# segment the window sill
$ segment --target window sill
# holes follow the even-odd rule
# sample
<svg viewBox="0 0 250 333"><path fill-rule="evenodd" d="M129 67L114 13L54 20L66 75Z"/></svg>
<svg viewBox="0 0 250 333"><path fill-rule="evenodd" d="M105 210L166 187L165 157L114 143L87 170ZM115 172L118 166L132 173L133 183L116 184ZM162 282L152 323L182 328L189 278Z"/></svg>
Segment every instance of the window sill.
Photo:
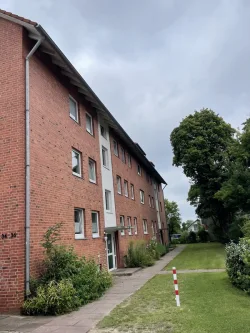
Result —
<svg viewBox="0 0 250 333"><path fill-rule="evenodd" d="M129 198L128 195L125 195L126 198Z"/></svg>
<svg viewBox="0 0 250 333"><path fill-rule="evenodd" d="M78 178L81 178L82 180L82 175L74 173L73 171L72 174L72 175Z"/></svg>
<svg viewBox="0 0 250 333"><path fill-rule="evenodd" d="M122 193L117 192L118 195L122 195Z"/></svg>
<svg viewBox="0 0 250 333"><path fill-rule="evenodd" d="M121 232L121 236L125 236L125 232L123 235Z"/></svg>
<svg viewBox="0 0 250 333"><path fill-rule="evenodd" d="M132 232L130 235L129 233L129 236L133 236Z"/></svg>
<svg viewBox="0 0 250 333"><path fill-rule="evenodd" d="M90 134L90 135L94 137L93 131L92 133L88 130L86 128L86 132Z"/></svg>
<svg viewBox="0 0 250 333"><path fill-rule="evenodd" d="M104 165L103 166L104 168L108 170L110 170L109 167L108 167Z"/></svg>
<svg viewBox="0 0 250 333"><path fill-rule="evenodd" d="M97 184L97 182L93 180L89 179L89 182L93 184Z"/></svg>
<svg viewBox="0 0 250 333"><path fill-rule="evenodd" d="M82 235L75 235L75 240L87 240L87 238Z"/></svg>
<svg viewBox="0 0 250 333"><path fill-rule="evenodd" d="M76 123L79 125L80 125L78 120L74 119L70 114L70 119L71 119Z"/></svg>
<svg viewBox="0 0 250 333"><path fill-rule="evenodd" d="M145 236L146 235L150 234L148 232L144 232Z"/></svg>
<svg viewBox="0 0 250 333"><path fill-rule="evenodd" d="M92 239L100 239L101 238L98 234L97 236L93 235L92 234Z"/></svg>

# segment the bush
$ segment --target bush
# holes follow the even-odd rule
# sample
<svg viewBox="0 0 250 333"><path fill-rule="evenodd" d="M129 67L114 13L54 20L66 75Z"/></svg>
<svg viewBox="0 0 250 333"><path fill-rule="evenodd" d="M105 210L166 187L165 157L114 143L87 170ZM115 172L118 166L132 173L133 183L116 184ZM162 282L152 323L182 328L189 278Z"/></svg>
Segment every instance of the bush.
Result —
<svg viewBox="0 0 250 333"><path fill-rule="evenodd" d="M156 247L156 251L159 253L160 257L161 257L167 253L169 252L169 250L167 246L158 242L157 241Z"/></svg>
<svg viewBox="0 0 250 333"><path fill-rule="evenodd" d="M188 231L183 231L179 240L181 244L185 244L188 243L188 238L189 234Z"/></svg>
<svg viewBox="0 0 250 333"><path fill-rule="evenodd" d="M147 248L146 242L144 241L137 241L135 242L131 241L129 245L127 255L125 258L125 263L127 267L146 267L151 266L153 265L155 261L153 256Z"/></svg>
<svg viewBox="0 0 250 333"><path fill-rule="evenodd" d="M53 315L62 314L76 309L80 306L80 302L75 289L73 286L71 281L67 280L62 280L59 282L51 281L46 285L42 285L38 286L35 296L26 300L23 305L23 313L30 315L36 315L40 314L47 315Z"/></svg>
<svg viewBox="0 0 250 333"><path fill-rule="evenodd" d="M191 231L190 232L188 236L188 240L187 238L188 242L189 243L196 243L197 241L197 236L195 232Z"/></svg>
<svg viewBox="0 0 250 333"><path fill-rule="evenodd" d="M82 305L103 295L104 291L112 285L112 277L106 270L100 270L94 260L88 260L83 257L78 257L73 248L55 244L59 237L58 236L60 225L57 225L48 229L44 236L44 241L42 245L45 249L45 257L41 276L36 280L32 280L31 289L31 298L25 301L24 306L24 312L27 314L59 314L71 311L80 305Z"/></svg>
<svg viewBox="0 0 250 333"><path fill-rule="evenodd" d="M242 238L237 245L233 242L229 243L226 247L226 267L229 278L232 284L250 294L250 240Z"/></svg>
<svg viewBox="0 0 250 333"><path fill-rule="evenodd" d="M199 241L203 243L205 243L209 241L209 235L207 231L203 228L199 230L197 234L198 238L199 236Z"/></svg>

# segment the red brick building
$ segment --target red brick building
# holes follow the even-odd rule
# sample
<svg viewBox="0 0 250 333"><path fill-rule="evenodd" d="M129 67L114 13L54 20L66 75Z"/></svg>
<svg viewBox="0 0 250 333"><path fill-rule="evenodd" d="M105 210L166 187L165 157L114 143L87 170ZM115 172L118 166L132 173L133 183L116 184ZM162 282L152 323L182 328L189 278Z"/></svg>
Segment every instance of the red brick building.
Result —
<svg viewBox="0 0 250 333"><path fill-rule="evenodd" d="M41 241L42 236L49 226L62 223L61 238L63 243L73 245L79 255L94 258L97 263L111 270L124 266L124 257L130 240L157 238L159 242L168 243L168 235L164 209L164 198L161 184L166 184L138 144L134 143L51 39L39 24L0 10L0 88L0 187L0 312L14 311L19 309L25 295L29 290L29 278L36 275L43 256Z"/></svg>

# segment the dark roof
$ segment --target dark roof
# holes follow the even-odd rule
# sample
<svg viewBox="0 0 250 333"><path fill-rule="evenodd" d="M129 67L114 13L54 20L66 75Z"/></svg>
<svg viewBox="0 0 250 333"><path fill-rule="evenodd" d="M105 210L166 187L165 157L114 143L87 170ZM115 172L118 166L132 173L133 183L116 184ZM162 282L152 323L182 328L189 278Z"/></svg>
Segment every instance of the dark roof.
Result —
<svg viewBox="0 0 250 333"><path fill-rule="evenodd" d="M70 79L70 83L78 88L78 92L84 95L85 99L91 103L91 104L102 117L106 120L109 125L128 147L130 151L144 167L158 182L166 184L165 180L161 176L157 171L152 163L147 158L145 153L139 145L133 141L114 117L97 96L63 53L43 28L37 23L22 17L0 9L0 17L1 17L22 25L29 31L29 35L30 39L39 40L42 36L44 39L39 49L50 56L53 63L61 69L61 73Z"/></svg>

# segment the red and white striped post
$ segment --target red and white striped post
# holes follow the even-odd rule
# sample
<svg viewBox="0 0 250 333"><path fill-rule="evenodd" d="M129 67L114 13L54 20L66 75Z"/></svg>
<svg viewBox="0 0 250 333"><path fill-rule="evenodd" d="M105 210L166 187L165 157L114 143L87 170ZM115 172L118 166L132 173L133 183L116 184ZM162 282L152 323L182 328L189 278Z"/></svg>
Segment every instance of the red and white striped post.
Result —
<svg viewBox="0 0 250 333"><path fill-rule="evenodd" d="M173 275L174 285L175 289L176 301L177 306L180 306L180 300L178 286L177 275L176 271L176 267L173 267L172 269Z"/></svg>

